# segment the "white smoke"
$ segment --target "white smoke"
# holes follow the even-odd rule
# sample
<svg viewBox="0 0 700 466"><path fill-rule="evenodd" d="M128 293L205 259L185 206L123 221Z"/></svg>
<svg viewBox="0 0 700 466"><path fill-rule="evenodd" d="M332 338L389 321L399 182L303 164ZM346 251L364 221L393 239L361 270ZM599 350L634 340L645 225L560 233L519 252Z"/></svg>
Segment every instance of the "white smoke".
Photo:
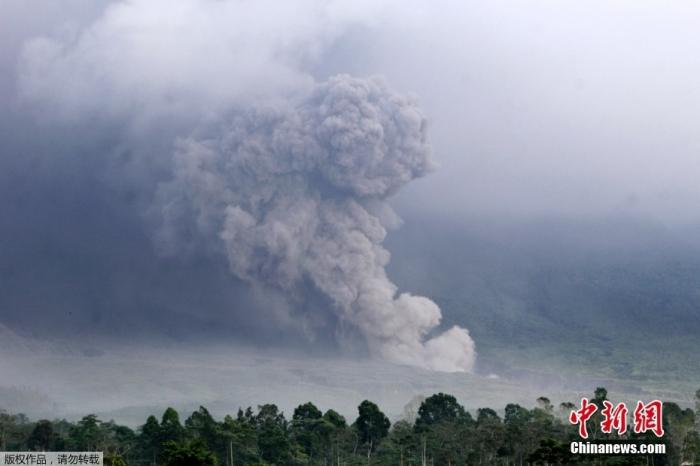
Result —
<svg viewBox="0 0 700 466"><path fill-rule="evenodd" d="M431 163L425 119L412 101L394 94L378 79L362 80L340 75L315 86L308 97L283 109L250 111L233 117L213 135L203 139L195 137L180 140L174 160L174 180L161 186L158 197L164 220L161 237L171 251L177 251L181 242L202 241L222 245L233 273L244 280L293 293L307 281L331 300L340 318L361 330L374 354L391 361L445 371L471 371L475 359L474 345L466 329L455 327L425 342L426 336L441 323L440 307L427 298L400 293L385 273L390 254L383 246L390 209L384 200L406 183L429 172Z"/></svg>

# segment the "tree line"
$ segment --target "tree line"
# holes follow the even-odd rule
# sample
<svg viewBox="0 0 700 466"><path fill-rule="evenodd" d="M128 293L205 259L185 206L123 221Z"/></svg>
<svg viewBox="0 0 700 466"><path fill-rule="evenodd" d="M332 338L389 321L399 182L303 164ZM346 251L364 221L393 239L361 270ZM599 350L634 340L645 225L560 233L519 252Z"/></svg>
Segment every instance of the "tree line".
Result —
<svg viewBox="0 0 700 466"><path fill-rule="evenodd" d="M323 412L310 402L297 406L289 419L273 404L259 405L256 410L250 407L217 421L204 406L193 412L182 422L176 409L167 408L159 419L152 415L137 430L109 421L101 421L91 413L75 423L64 420L30 420L25 416L0 410L0 451L104 451L107 466L289 466L352 466L555 465L700 465L700 390L697 391L695 410L681 407L674 403L664 403L663 420L665 435L660 439L648 433L636 434L630 431L621 436L600 433L601 409L589 420L589 442L665 443L666 455L591 456L571 454L570 442L581 441L576 427L566 420L574 404L565 402L556 407L545 397L538 398L536 407L530 409L511 403L500 413L490 408L482 408L470 413L452 395L439 393L424 399L415 413L392 423L375 403L365 399L358 407L357 417L351 422L332 409ZM604 388L597 388L591 401L601 408L608 395Z"/></svg>

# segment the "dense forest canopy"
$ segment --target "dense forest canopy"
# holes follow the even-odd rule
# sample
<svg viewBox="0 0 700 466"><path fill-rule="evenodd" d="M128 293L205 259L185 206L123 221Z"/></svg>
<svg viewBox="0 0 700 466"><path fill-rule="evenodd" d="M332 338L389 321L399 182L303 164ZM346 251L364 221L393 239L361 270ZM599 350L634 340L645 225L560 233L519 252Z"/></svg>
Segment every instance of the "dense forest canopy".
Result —
<svg viewBox="0 0 700 466"><path fill-rule="evenodd" d="M600 410L588 421L589 443L621 442L641 444L664 443L666 455L575 455L570 452L570 443L581 441L576 427L568 422L567 417L575 405L566 401L555 407L546 396L538 398L536 407L529 409L517 404L507 404L501 414L492 408L479 408L472 414L450 394L438 393L424 399L415 413L408 410L403 419L392 423L375 403L365 399L358 407L358 417L349 421L332 409L323 412L311 402L299 405L289 418L272 403L244 409L218 420L203 406L182 421L177 410L168 407L159 419L152 415L137 430L109 421L102 421L90 413L75 423L64 420L30 420L24 415L0 411L0 451L104 451L107 465L157 465L170 466L337 465L549 465L568 464L591 465L700 465L700 389L695 393L696 409L681 407L674 403L665 403L663 409L664 435L660 440L651 433L635 434L631 429L622 436L603 434L600 429L601 417ZM598 387L590 401L600 408L608 398L606 389Z"/></svg>

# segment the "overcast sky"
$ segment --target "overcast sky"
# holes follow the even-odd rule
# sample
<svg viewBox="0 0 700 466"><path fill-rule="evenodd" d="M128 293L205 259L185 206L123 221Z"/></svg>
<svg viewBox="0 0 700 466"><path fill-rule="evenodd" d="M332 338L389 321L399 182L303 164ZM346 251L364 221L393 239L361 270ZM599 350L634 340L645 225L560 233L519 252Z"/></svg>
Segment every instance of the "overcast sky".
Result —
<svg viewBox="0 0 700 466"><path fill-rule="evenodd" d="M115 23L93 31L102 49L96 53L83 44L82 59L74 55L56 67L48 66L19 84L33 99L63 105L63 111L89 111L81 100L118 99L106 105L137 105L122 94L135 92L129 80L139 79L145 87L131 99L156 99L145 94L166 83L163 92L190 94L199 86L210 99L237 99L251 92L270 95L311 75L320 76L343 72L361 76L381 73L395 89L416 94L430 121L430 135L442 170L407 189L406 196L428 207L525 215L532 213L607 214L623 210L675 221L696 221L696 202L700 193L696 179L700 141L695 127L700 109L696 78L700 69L699 4L689 1L562 2L558 1L472 2L304 2L291 8L243 2L227 8L212 2L149 2L149 7L138 2ZM74 42L102 13L108 2L75 1L31 3L9 0L3 2L1 48L3 97L8 99L17 80L16 63L26 41L38 36L56 37L61 47L80 49ZM148 34L130 36L129 26L115 30L132 19ZM40 67L45 56L34 54L30 66Z"/></svg>
<svg viewBox="0 0 700 466"><path fill-rule="evenodd" d="M674 222L697 221L698 183L700 141L696 127L700 105L697 78L700 65L698 20L700 7L696 2L565 2L551 1L509 2L497 1L444 4L398 10L378 26L351 33L347 44L338 43L339 57L331 59L333 71L349 67L356 73L373 72L383 73L397 87L417 93L431 121L431 135L442 170L413 187L417 198L434 206L447 205L450 209L521 215L563 213L569 216L611 214L624 211Z"/></svg>
<svg viewBox="0 0 700 466"><path fill-rule="evenodd" d="M401 294L392 280L421 277L421 258L452 263L449 280L429 276L438 285L473 277L473 289L492 291L498 311L528 293L508 295L508 286L531 287L528 264L534 269L565 249L575 268L591 255L622 263L649 248L655 260L674 250L668 270L690 249L669 247L675 228L700 224L700 85L700 3L694 1L592 0L365 1L93 0L0 0L0 320L0 362L17 383L34 380L22 357L54 353L56 346L22 343L26 337L68 337L83 350L36 364L48 368L58 401L82 411L85 390L96 396L89 409L129 406L145 392L143 403L215 402L220 395L209 390L240 379L216 379L220 366L203 367L202 385L153 390L153 366L176 381L202 361L175 368L167 350L142 351L141 343L173 343L186 352L202 342L256 344L258 348L301 347L303 355L366 356L431 369L468 372L478 365L479 344L469 310L478 302L447 289L440 297ZM221 368L236 366L254 387L226 398L225 409L269 395L290 406L308 395L308 377L293 364L261 362L291 373L280 386L298 385L300 393L289 399L268 389L270 373L250 377L255 358L216 348ZM349 401L376 394L377 388L362 381L385 379L386 367L343 361L336 368L363 387L349 396L333 385L318 384L321 399ZM119 380L135 354L145 362L116 398L106 401L91 385L77 392L68 367L93 377L93 366L101 368L100 383ZM385 272L389 256L383 240L400 224L392 209L412 224L391 258L396 278ZM654 313L662 301L642 279L627 293L635 310L639 295ZM83 357L103 355L111 340L131 350L124 361ZM453 299L452 329L440 323L439 299ZM445 253L453 244L426 245L437 237L454 239L465 255ZM413 390L412 377L433 381L418 371L391 381ZM476 248L488 243L482 262L464 269L461 258L482 257ZM463 233L487 216L495 222L476 234ZM481 273L492 269L509 271L492 279ZM472 393L457 377L447 384ZM681 284L696 296L692 277ZM385 390L392 403L398 406L396 391ZM682 319L695 319L693 303ZM400 251L417 253L403 263ZM529 305L538 311L538 290ZM439 234L457 224L468 228ZM499 287L503 275L513 280Z"/></svg>
<svg viewBox="0 0 700 466"><path fill-rule="evenodd" d="M255 106L272 109L303 98L318 83L343 72L360 78L381 75L390 91L412 96L426 118L436 171L409 183L391 201L400 214L443 213L466 219L485 215L506 220L560 217L584 221L591 218L636 217L673 226L698 223L700 158L700 94L697 83L700 66L700 5L690 1L574 1L364 2L307 0L296 3L196 0L108 2L72 0L66 2L5 0L0 6L0 96L5 111L0 118L0 177L3 272L6 278L1 321L16 326L28 325L36 314L82 315L85 322L114 330L113 308L136 319L177 307L187 328L191 312L227 322L241 333L265 334L268 321L295 326L286 305L272 306L263 323L242 311L220 312L258 299L231 281L224 258L178 269L159 262L154 201L159 186L171 178L175 141L230 114ZM206 311L192 310L200 302L192 295L206 296ZM144 288L144 277L151 277L151 288ZM131 320L119 318L126 329Z"/></svg>

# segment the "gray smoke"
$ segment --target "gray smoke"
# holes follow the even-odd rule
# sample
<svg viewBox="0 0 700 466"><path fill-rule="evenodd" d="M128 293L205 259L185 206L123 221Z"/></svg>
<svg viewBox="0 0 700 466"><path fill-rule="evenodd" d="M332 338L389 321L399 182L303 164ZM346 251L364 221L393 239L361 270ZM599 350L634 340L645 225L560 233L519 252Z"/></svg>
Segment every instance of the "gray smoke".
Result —
<svg viewBox="0 0 700 466"><path fill-rule="evenodd" d="M430 148L426 140L426 120L412 101L393 93L378 79L361 80L342 75L314 86L307 97L281 108L241 111L205 136L196 135L178 140L173 163L173 179L159 187L157 207L163 218L158 242L169 253L200 246L226 253L231 272L241 279L299 297L307 284L328 298L340 322L346 322L362 332L372 353L390 361L444 371L471 371L475 356L473 342L465 329L454 327L437 336L427 338L442 320L439 307L428 298L400 293L384 271L391 255L382 245L388 229L398 220L385 200L412 179L426 175L431 169Z"/></svg>
<svg viewBox="0 0 700 466"><path fill-rule="evenodd" d="M424 118L413 102L390 92L381 82L340 76L318 84L328 74L312 72L337 40L384 17L386 6L310 0L292 6L269 1L240 3L191 0L138 0L109 2L100 15L79 27L67 25L25 41L17 58L17 98L22 107L34 112L49 126L59 121L58 134L79 129L81 140L93 135L100 143L69 156L83 172L85 178L99 180L74 197L98 201L103 190L105 202L93 207L105 217L105 228L120 237L126 221L156 218L156 247L174 258L158 262L145 254L140 230L135 228L134 247L123 245L148 272L188 256L211 261L214 271L224 257L231 272L231 291L204 303L178 299L191 294L185 283L164 294L166 307L151 288L144 288L136 266L124 266L128 273L103 283L132 283L137 292L114 293L126 302L99 312L92 302L82 306L98 320L127 313L160 315L164 307L186 314L195 312L240 323L249 320L274 328L268 316L281 314L284 324L306 333L333 337L342 344L347 333L360 331L372 353L387 360L447 371L469 371L474 361L473 343L466 331L455 327L438 336L433 333L440 323L441 310L429 299L400 292L385 274L390 255L382 245L388 229L399 222L386 200L408 182L429 172L431 165ZM280 311L261 309L239 295L240 280L248 283L253 295L284 297ZM207 299L220 285L203 272L191 280ZM98 290L90 294L98 302L113 303L112 295ZM117 228L108 228L115 219L111 205L123 199L115 208L124 213ZM83 183L56 181L61 188L83 187ZM228 314L219 305L233 294ZM103 235L96 235L95 250L102 251ZM166 291L172 284L165 270L163 282ZM69 236L85 251L80 235ZM76 214L78 227L90 215Z"/></svg>

